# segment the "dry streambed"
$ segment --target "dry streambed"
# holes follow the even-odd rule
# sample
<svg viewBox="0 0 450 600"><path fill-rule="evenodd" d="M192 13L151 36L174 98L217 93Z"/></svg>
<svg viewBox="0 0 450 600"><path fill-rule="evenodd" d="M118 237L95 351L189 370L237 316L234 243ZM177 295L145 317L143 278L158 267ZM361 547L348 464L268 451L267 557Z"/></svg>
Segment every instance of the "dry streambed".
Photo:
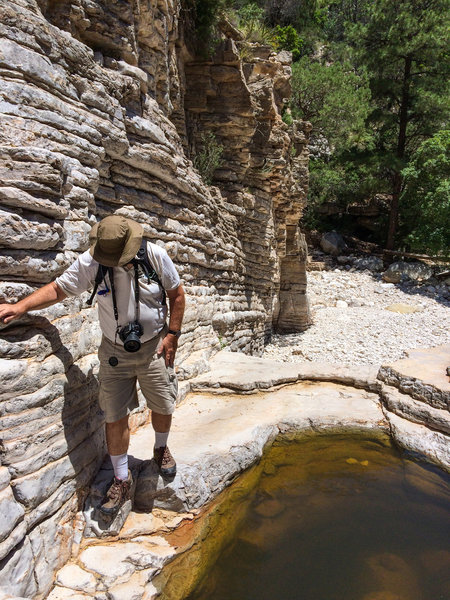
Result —
<svg viewBox="0 0 450 600"><path fill-rule="evenodd" d="M308 295L314 322L310 328L302 333L287 335L274 335L269 345L265 349L264 357L281 361L299 362L303 360L333 363L344 365L378 365L404 358L407 350L417 348L429 348L450 343L450 302L447 298L447 286L418 285L412 282L400 285L383 282L380 274L365 272L350 272L340 269L333 271L312 271L308 273Z"/></svg>

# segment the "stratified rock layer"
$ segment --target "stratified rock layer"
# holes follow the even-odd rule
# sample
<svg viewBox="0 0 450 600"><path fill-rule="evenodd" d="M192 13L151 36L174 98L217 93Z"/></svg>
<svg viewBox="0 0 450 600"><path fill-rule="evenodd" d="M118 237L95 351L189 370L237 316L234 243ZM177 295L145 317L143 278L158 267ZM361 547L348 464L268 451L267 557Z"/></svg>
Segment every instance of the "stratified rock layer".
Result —
<svg viewBox="0 0 450 600"><path fill-rule="evenodd" d="M0 133L0 302L14 302L61 273L88 245L88 231L98 219L114 212L142 222L146 237L165 246L178 267L189 298L178 357L182 379L204 371L207 357L222 346L258 355L273 325L280 330L302 330L309 322L305 293L304 241L296 226L304 204L307 181L307 124L286 125L280 116L289 93L290 55L252 47L242 62L232 27L210 61L197 61L187 48L180 0L134 0L130 2L98 0L5 0L0 6L0 110L3 118ZM100 336L95 309L88 309L83 296L23 318L2 329L0 343L0 426L2 430L0 478L0 586L19 596L38 597L47 593L55 570L67 560L75 537L74 516L104 455L103 418L97 406L96 351ZM207 187L190 161L201 149L202 134L212 132L224 148L223 163L213 176L214 187ZM136 425L146 419L145 409L133 419Z"/></svg>

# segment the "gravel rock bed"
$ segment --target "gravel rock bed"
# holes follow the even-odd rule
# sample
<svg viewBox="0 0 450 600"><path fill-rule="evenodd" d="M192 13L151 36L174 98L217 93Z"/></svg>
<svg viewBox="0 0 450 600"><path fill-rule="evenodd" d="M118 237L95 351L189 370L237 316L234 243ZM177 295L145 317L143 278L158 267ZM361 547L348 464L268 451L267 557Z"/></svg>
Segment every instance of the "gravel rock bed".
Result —
<svg viewBox="0 0 450 600"><path fill-rule="evenodd" d="M331 271L312 271L308 273L308 284L307 291L314 323L306 332L284 335L273 335L270 343L265 348L264 357L286 362L314 361L347 365L379 365L404 358L408 349L433 347L450 343L450 296L448 287L444 284L435 285L419 284L410 281L401 284L383 283L380 274L367 271L353 272L343 269L335 269ZM393 308L406 312L394 312L386 308L393 305L401 305Z"/></svg>

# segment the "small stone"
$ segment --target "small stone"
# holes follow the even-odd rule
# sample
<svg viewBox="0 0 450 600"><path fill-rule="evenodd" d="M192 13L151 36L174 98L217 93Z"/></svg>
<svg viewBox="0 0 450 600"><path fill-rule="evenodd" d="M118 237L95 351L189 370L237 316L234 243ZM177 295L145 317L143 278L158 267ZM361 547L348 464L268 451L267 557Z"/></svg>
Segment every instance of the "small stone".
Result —
<svg viewBox="0 0 450 600"><path fill-rule="evenodd" d="M348 308L348 303L342 300L338 300L336 303L336 308Z"/></svg>
<svg viewBox="0 0 450 600"><path fill-rule="evenodd" d="M419 308L421 307L408 305L406 304L399 303L397 304L393 304L386 307L385 306L385 310L402 314L408 314L412 313L419 312L423 309Z"/></svg>
<svg viewBox="0 0 450 600"><path fill-rule="evenodd" d="M295 348L292 350L292 354L298 356L303 356L304 354L302 349L298 348Z"/></svg>
<svg viewBox="0 0 450 600"><path fill-rule="evenodd" d="M78 565L72 564L67 564L58 573L56 583L63 587L84 591L91 593L95 592L96 586L96 580L94 576L82 569Z"/></svg>
<svg viewBox="0 0 450 600"><path fill-rule="evenodd" d="M120 533L120 538L131 538L140 535L147 535L155 532L164 527L164 522L160 519L151 514L130 512L130 513Z"/></svg>
<svg viewBox="0 0 450 600"><path fill-rule="evenodd" d="M385 282L396 284L401 282L402 278L401 274L397 272L385 272L387 273L383 273L382 277Z"/></svg>

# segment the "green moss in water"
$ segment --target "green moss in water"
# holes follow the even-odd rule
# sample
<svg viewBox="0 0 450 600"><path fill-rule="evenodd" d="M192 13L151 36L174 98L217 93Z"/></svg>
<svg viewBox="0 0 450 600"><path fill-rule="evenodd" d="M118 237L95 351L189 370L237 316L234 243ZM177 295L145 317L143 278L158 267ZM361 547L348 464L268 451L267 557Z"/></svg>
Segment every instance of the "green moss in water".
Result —
<svg viewBox="0 0 450 600"><path fill-rule="evenodd" d="M414 461L393 448L386 437L369 438L362 436L327 435L277 440L258 464L243 475L216 501L199 526L194 546L170 565L159 581L164 600L362 600L450 600L450 477L432 466Z"/></svg>

